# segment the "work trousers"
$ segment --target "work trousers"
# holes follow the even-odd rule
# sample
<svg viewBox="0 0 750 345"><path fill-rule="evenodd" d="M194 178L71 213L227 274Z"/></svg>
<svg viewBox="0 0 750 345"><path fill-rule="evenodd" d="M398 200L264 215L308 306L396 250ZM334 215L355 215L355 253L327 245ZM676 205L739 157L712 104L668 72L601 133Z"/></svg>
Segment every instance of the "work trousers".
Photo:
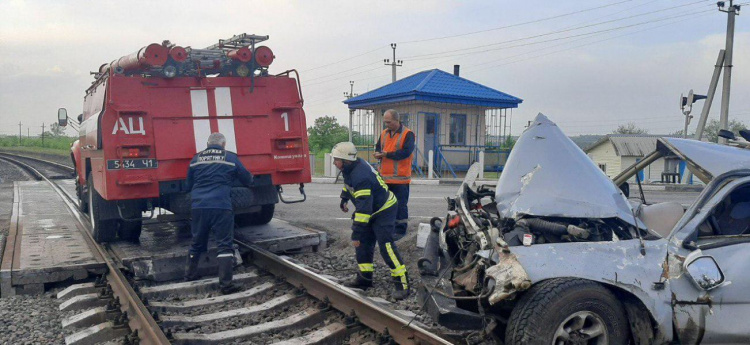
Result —
<svg viewBox="0 0 750 345"><path fill-rule="evenodd" d="M189 253L192 255L199 255L207 251L209 232L212 231L217 244L217 256L230 256L234 254L233 247L234 215L233 210L219 209L191 209L192 221L191 225L192 243Z"/></svg>
<svg viewBox="0 0 750 345"><path fill-rule="evenodd" d="M375 246L377 241L382 257L391 270L391 276L400 278L405 276L406 270L396 245L393 241L392 236L394 229L394 223L397 210L395 205L373 216L367 226L367 231L360 234L360 245L355 248L355 252L360 271L364 273L374 271L373 263Z"/></svg>
<svg viewBox="0 0 750 345"><path fill-rule="evenodd" d="M397 240L406 235L408 226L408 204L410 189L410 184L388 184L389 190L393 192L398 201L398 210L396 216L394 239Z"/></svg>

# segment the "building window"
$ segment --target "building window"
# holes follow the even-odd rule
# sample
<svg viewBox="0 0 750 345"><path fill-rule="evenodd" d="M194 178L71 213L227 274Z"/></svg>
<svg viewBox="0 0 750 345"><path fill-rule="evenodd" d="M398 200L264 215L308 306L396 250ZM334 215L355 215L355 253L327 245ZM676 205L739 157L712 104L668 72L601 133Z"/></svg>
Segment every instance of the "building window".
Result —
<svg viewBox="0 0 750 345"><path fill-rule="evenodd" d="M450 126L449 145L465 145L466 141L466 114L450 114Z"/></svg>
<svg viewBox="0 0 750 345"><path fill-rule="evenodd" d="M406 113L407 114L400 114L399 116L401 124L406 127L411 128L410 125L410 114Z"/></svg>
<svg viewBox="0 0 750 345"><path fill-rule="evenodd" d="M606 173L607 172L606 168L606 164L598 164L598 166L602 171Z"/></svg>

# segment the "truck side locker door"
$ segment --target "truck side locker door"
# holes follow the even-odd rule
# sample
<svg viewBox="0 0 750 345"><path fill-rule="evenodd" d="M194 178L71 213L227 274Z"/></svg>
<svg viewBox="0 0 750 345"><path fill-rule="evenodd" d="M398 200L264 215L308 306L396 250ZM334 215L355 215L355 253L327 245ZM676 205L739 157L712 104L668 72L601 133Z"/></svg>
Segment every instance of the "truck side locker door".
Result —
<svg viewBox="0 0 750 345"><path fill-rule="evenodd" d="M676 270L680 272L670 272L670 286L672 291L673 319L675 330L682 344L750 344L750 234L732 236L712 235L699 231L700 226L705 230L711 224L709 218L716 207L729 196L731 192L743 187L750 187L750 177L742 177L731 182L718 191L686 225L677 231L681 235L698 233L698 249L672 248L667 258L671 262L670 271ZM686 268L685 264L704 256L712 257L724 277L724 283L710 290L699 287ZM714 268L710 260L706 260L710 267Z"/></svg>

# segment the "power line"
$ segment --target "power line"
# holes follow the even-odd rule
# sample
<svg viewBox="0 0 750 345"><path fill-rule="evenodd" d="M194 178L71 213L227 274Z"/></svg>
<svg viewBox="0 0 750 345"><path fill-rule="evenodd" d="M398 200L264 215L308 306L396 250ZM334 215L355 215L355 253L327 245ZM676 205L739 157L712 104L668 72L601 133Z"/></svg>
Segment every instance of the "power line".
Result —
<svg viewBox="0 0 750 345"><path fill-rule="evenodd" d="M713 9L704 11L692 12L676 16L666 17L624 26L617 27L584 34L571 35L570 37L577 37L604 34L615 31L642 25L650 24L667 20L684 17L688 17L699 14L713 12ZM594 41L586 44L575 46L571 48L555 51L550 53L532 57L533 58L540 57L568 50L601 42L652 29L674 24L690 18L685 19L647 28L601 40ZM308 85L316 85L334 81L349 77L350 76L339 78L335 78L324 82L308 84ZM434 62L407 70L410 71L418 70L427 66L434 65ZM525 55L536 52L535 51L518 54L510 57L504 58L504 60ZM388 75L378 75L376 76L358 79L359 81L382 77L386 77ZM353 74L351 75L357 75L380 69L378 67L368 70ZM564 45L572 42L566 42L561 44L541 49L542 50ZM498 61L499 60L492 60L476 65L477 66ZM515 61L509 63L498 65L489 66L488 68L519 62ZM556 38L545 42L550 42L565 39L563 38ZM484 69L470 69L467 71L475 72ZM448 58L453 56L442 56L441 58ZM532 45L530 44L524 44L519 46ZM503 49L510 47L503 47Z"/></svg>
<svg viewBox="0 0 750 345"><path fill-rule="evenodd" d="M534 56L501 64L493 65L483 68L470 70L466 72L474 72L484 70L490 68L503 66L545 56L582 47L630 35L674 24L685 21L693 17L702 14L706 15L710 12L714 12L711 10L693 13L682 17L688 17L675 21L643 29L599 40L594 41L579 45L564 49L553 51L549 53ZM528 53L522 53L508 58L521 56Z"/></svg>
<svg viewBox="0 0 750 345"><path fill-rule="evenodd" d="M642 13L621 18L604 21L566 29L557 30L541 34L533 35L511 40L509 40L493 43L480 45L458 49L434 53L423 54L404 57L403 59L412 59L420 57L439 55L456 52L462 52L466 53L466 49L476 49L489 47L516 42L563 33L611 23L661 12L673 10L679 8L703 2L706 0L698 1L659 10ZM626 26L618 27L620 28L631 27L637 25L641 25L654 21L646 21ZM659 20L666 20L672 17L664 17Z"/></svg>
<svg viewBox="0 0 750 345"><path fill-rule="evenodd" d="M632 1L633 0L626 0L586 9L562 14L544 18L525 22L519 23L498 27L488 29L465 33L446 36L423 39L419 40L405 41L398 43L404 44L425 42L446 39L460 37L482 33L506 29L550 20L564 17L595 10L609 7Z"/></svg>
<svg viewBox="0 0 750 345"><path fill-rule="evenodd" d="M650 27L620 35L579 45L566 49L559 50L525 59L487 67L488 68L496 67L528 60L549 55L556 53L589 45L641 32L654 29L684 21L695 15L699 15L703 13L714 12L712 11L701 11L686 13L676 17L662 18L615 28L619 30L640 25L644 25L676 18L687 17L681 20L670 22L660 25ZM317 100L307 103L310 105L315 105L339 98L339 96ZM358 79L358 81L368 80L378 78L384 78L388 76L384 74ZM406 71L409 72L422 69L427 66L432 66L436 63L419 66ZM595 35L614 31L612 28L605 30L601 30L596 33L588 33L588 35ZM532 51L505 58L504 60L536 52ZM362 74L379 69L374 67L373 69L357 73L355 74ZM337 78L325 82L317 83L311 85L326 83L342 79ZM539 50L543 50L563 45L570 42L565 43L541 49ZM499 60L493 60L482 63L484 64L495 62ZM470 70L473 72L485 69L480 69ZM439 58L445 59L444 56Z"/></svg>
<svg viewBox="0 0 750 345"><path fill-rule="evenodd" d="M520 44L489 49L479 51L475 51L443 56L441 57L453 57L477 54L495 51L541 44L576 38L583 37L583 39L600 35L615 31L626 29L637 26L649 24L690 15L695 14L712 12L712 10L685 13L675 16L665 17L658 19L627 25L606 29L595 31L549 39L540 41L524 43ZM435 59L432 57L426 57L424 58L411 59L410 61ZM577 39L572 42L578 41Z"/></svg>
<svg viewBox="0 0 750 345"><path fill-rule="evenodd" d="M633 0L626 0L587 9L576 11L532 21L510 25L505 27L500 27L479 31L449 36L410 41L398 42L403 44L437 40L454 37L469 35L476 33L496 30L540 22L585 12L608 7L631 1ZM388 45L383 45L373 49L347 58L315 67L306 69L300 69L301 72L308 72L322 68L334 66L340 63L373 53L381 49L388 47Z"/></svg>
<svg viewBox="0 0 750 345"><path fill-rule="evenodd" d="M373 53L388 46L380 46L380 47L373 49L363 53L340 60L315 67L307 69L302 69L299 71L304 72L308 72L319 69L321 68L334 66L340 63L344 62L363 56Z"/></svg>
<svg viewBox="0 0 750 345"><path fill-rule="evenodd" d="M646 5L650 5L659 0L646 0L645 2L638 5L633 6L616 12L604 15L603 15L599 18L606 18L618 15L619 14L630 11L637 8L642 7ZM564 27L563 29L574 27L584 24L588 21L582 21L584 22L579 22L575 24Z"/></svg>
<svg viewBox="0 0 750 345"><path fill-rule="evenodd" d="M306 82L314 81L334 76L339 75L356 70L361 68L370 66L375 64L379 64L381 62L377 61L379 62L373 62L363 65L346 70L337 72L337 73L325 75L321 77L314 78L306 80Z"/></svg>
<svg viewBox="0 0 750 345"><path fill-rule="evenodd" d="M346 75L346 76L318 82L306 84L307 86L323 84L328 83L334 81L350 78L352 76L377 70L382 70L382 67L378 66L378 67L355 73Z"/></svg>

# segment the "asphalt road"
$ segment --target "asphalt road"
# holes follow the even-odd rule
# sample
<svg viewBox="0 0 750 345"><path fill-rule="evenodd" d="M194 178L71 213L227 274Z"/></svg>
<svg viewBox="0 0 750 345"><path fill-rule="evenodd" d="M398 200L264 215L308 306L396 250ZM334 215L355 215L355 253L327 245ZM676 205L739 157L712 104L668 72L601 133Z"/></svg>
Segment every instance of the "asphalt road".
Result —
<svg viewBox="0 0 750 345"><path fill-rule="evenodd" d="M343 184L307 184L305 188L308 198L306 202L295 204L278 204L276 213L277 217L290 222L310 226L317 229L348 230L350 226L352 207L348 215L339 210L339 197ZM458 185L437 185L433 186L421 185L411 185L409 207L410 225L410 231L420 222L428 222L430 218L437 216L445 216L448 207L444 197L455 196ZM700 193L696 192L644 191L647 203L655 203L669 201L676 201L688 207ZM298 194L297 188L288 185L284 192L292 197ZM633 199L639 196L637 187L631 191Z"/></svg>

